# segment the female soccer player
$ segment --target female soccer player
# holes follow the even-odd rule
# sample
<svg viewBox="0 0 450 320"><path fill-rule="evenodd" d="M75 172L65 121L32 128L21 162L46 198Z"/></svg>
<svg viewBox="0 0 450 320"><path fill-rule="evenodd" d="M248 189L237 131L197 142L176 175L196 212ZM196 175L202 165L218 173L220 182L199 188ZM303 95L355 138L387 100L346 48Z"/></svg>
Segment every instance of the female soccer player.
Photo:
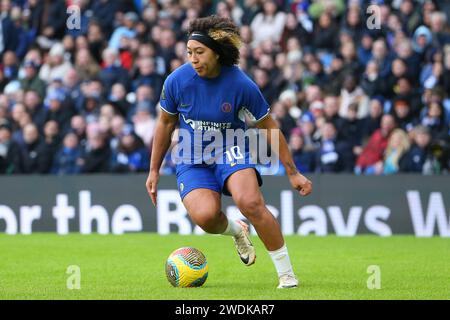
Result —
<svg viewBox="0 0 450 320"><path fill-rule="evenodd" d="M298 286L298 281L294 273L283 237L278 222L266 207L264 200L259 188L262 183L261 177L249 159L249 151L227 141L223 142L223 154L213 159L225 160L211 163L210 159L202 159L207 143L195 141L196 134L218 131L246 129L244 114L254 119L257 128L268 130L267 138L270 145L270 130L280 131L270 114L269 107L256 84L247 77L237 66L239 58L240 35L237 26L230 20L214 16L192 20L188 32L187 53L189 62L181 66L166 78L161 95L160 104L162 110L155 131L149 174L145 186L155 206L157 201L157 186L161 164L171 142L171 136L179 121L180 130L189 133L181 140L190 141L191 148L201 152L190 153L185 147L182 163L177 164L177 183L183 203L192 220L208 233L229 235L233 237L239 255L243 263L248 266L255 262L255 250L249 238L248 227L244 222L230 220L221 210L221 194L231 195L235 203L244 216L251 222L272 258L279 277L279 288L290 288ZM271 150L277 153L286 170L292 187L304 196L312 192L312 182L298 172L289 151L284 136L280 133L272 144L279 146L279 150Z"/></svg>

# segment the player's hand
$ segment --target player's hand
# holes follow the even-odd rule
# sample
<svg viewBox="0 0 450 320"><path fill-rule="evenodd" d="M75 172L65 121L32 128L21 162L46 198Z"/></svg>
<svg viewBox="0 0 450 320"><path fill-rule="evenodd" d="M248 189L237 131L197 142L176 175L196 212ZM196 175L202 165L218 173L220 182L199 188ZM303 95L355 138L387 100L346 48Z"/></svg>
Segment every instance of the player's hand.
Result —
<svg viewBox="0 0 450 320"><path fill-rule="evenodd" d="M146 182L146 188L149 195L155 207L157 204L157 185L159 178L159 173L157 172L150 172Z"/></svg>
<svg viewBox="0 0 450 320"><path fill-rule="evenodd" d="M312 191L312 182L300 173L296 173L295 175L290 175L289 178L291 184L293 188L299 191L300 195L305 196L309 195Z"/></svg>

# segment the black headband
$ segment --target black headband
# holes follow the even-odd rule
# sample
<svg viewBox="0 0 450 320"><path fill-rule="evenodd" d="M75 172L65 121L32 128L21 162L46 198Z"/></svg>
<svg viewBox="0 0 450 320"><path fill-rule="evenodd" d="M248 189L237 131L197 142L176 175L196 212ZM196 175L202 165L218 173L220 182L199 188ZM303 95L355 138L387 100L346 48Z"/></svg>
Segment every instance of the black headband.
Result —
<svg viewBox="0 0 450 320"><path fill-rule="evenodd" d="M194 40L199 42L203 44L220 55L222 53L221 46L218 42L206 34L197 31L193 31L189 36L189 40Z"/></svg>

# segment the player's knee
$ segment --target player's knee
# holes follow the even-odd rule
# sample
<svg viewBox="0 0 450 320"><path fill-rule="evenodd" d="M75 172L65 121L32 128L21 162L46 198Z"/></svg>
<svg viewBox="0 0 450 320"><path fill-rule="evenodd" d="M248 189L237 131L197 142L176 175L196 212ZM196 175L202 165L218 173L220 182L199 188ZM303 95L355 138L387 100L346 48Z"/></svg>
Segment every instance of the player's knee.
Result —
<svg viewBox="0 0 450 320"><path fill-rule="evenodd" d="M207 233L217 233L221 232L220 227L221 229L220 222L220 210L213 210L210 209L206 210L200 210L195 213L196 214L191 215L192 218L195 224L196 224Z"/></svg>
<svg viewBox="0 0 450 320"><path fill-rule="evenodd" d="M259 196L254 195L256 196L244 196L239 198L236 202L237 205L240 210L245 216L251 220L253 218L257 218L263 213L264 203L263 199Z"/></svg>

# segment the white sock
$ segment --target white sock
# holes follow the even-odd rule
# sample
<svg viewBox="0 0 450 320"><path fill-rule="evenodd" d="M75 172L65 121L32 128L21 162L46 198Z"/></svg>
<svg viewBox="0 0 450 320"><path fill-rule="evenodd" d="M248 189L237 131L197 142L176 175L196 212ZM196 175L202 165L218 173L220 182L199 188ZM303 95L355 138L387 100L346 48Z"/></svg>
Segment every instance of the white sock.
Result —
<svg viewBox="0 0 450 320"><path fill-rule="evenodd" d="M227 217L228 223L227 227L223 233L221 234L225 235L234 236L238 234L242 229L241 225L236 222L237 221L231 220Z"/></svg>
<svg viewBox="0 0 450 320"><path fill-rule="evenodd" d="M279 277L286 274L294 274L293 271L288 252L286 245L284 244L280 249L273 251L269 251L269 255L270 255L277 271Z"/></svg>

